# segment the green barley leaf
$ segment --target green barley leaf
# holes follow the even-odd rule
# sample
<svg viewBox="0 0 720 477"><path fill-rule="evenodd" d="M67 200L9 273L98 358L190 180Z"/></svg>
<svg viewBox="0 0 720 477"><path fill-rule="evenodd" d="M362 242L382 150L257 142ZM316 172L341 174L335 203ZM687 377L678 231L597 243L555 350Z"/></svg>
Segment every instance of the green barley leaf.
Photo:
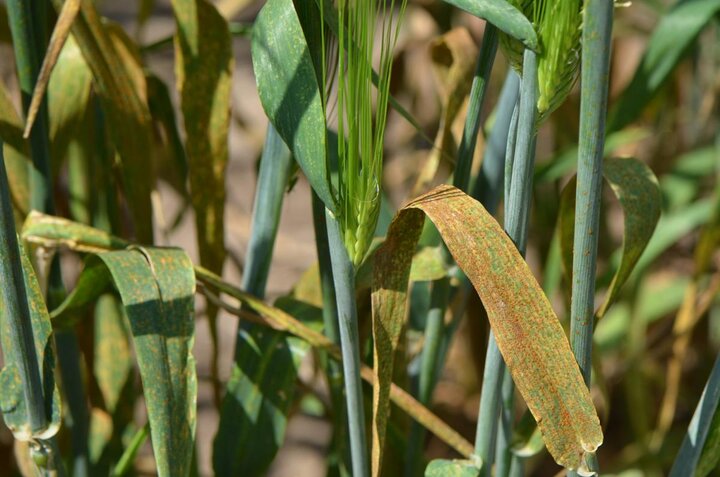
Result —
<svg viewBox="0 0 720 477"><path fill-rule="evenodd" d="M208 0L172 0L177 26L175 45L177 85L180 96L186 136L185 147L189 166L190 196L195 212L200 258L201 263L210 270L221 273L225 257L224 234L225 175L228 158L228 133L230 117L230 102L233 60L230 35L226 21Z"/></svg>
<svg viewBox="0 0 720 477"><path fill-rule="evenodd" d="M254 23L252 42L252 58L261 102L268 117L292 152L313 188L328 209L336 211L335 199L332 193L326 159L326 131L321 92L308 46L292 0L268 0Z"/></svg>
<svg viewBox="0 0 720 477"><path fill-rule="evenodd" d="M434 222L458 265L469 278L484 304L500 350L518 388L539 425L547 447L557 463L572 470L586 467L586 460L602 443L603 438L598 417L562 327L551 306L516 247L499 225L479 203L452 187L441 186L410 203L401 210L391 225L386 242L377 253L373 289L373 323L375 339L375 371L380 392L378 408L387 415L389 408L387 403L388 383L392 373L393 344L397 341L405 316L410 261L426 215Z"/></svg>
<svg viewBox="0 0 720 477"><path fill-rule="evenodd" d="M60 323L67 322L67 317L100 297L112 284L119 294L127 317L142 381L158 475L163 476L187 476L190 472L193 451L196 420L197 383L192 349L194 338L194 305L195 277L192 264L185 252L178 249L134 248L129 250L104 252L89 257L76 287L52 316Z"/></svg>
<svg viewBox="0 0 720 477"><path fill-rule="evenodd" d="M720 3L716 0L679 0L661 20L653 33L646 50L632 80L620 96L609 114L608 132L616 131L635 121L656 94L679 63L691 51L691 46L696 40L701 32L720 11Z"/></svg>
<svg viewBox="0 0 720 477"><path fill-rule="evenodd" d="M661 215L662 197L657 179L647 165L636 159L626 158L624 159L609 159L604 162L603 175L622 206L624 217L624 231L621 258L603 302L595 314L598 319L603 317L634 269L653 235ZM575 195L575 178L566 187L562 194L559 217L560 237L564 268L568 276L572 268L572 249L574 225Z"/></svg>
<svg viewBox="0 0 720 477"><path fill-rule="evenodd" d="M538 37L533 26L528 18L510 2L503 0L445 0L445 2L455 6L475 16L486 20L511 37L521 42L527 47L534 50L538 48Z"/></svg>

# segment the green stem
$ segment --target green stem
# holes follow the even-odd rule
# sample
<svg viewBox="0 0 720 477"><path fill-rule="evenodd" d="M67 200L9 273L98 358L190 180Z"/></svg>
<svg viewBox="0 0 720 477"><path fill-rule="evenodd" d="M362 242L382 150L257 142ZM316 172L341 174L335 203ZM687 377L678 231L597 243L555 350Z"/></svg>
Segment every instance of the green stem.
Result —
<svg viewBox="0 0 720 477"><path fill-rule="evenodd" d="M46 417L40 371L34 340L20 256L20 250L15 229L14 216L9 193L9 186L0 142L0 288L9 337L22 357L17 364L28 414L28 421L33 432L43 431L46 426Z"/></svg>
<svg viewBox="0 0 720 477"><path fill-rule="evenodd" d="M594 316L594 299L600 203L602 188L602 167L607 103L611 38L614 4L608 0L588 0L585 5L583 32L580 121L578 153L577 181L572 282L571 317L571 344L586 383L590 385L591 371L591 353Z"/></svg>
<svg viewBox="0 0 720 477"><path fill-rule="evenodd" d="M486 23L486 27L470 93L468 109L461 142L459 146L453 181L453 185L463 191L467 191L470 183L472 162L476 147L477 139L481 124L481 112L497 50L498 42L498 29L490 23Z"/></svg>
<svg viewBox="0 0 720 477"><path fill-rule="evenodd" d="M578 150L578 160L572 283L570 342L586 383L589 387L591 379L591 363L596 265L602 185L602 167L605 133L614 3L608 0L588 0L585 4L582 43L580 127ZM568 475L577 475L574 471Z"/></svg>
<svg viewBox="0 0 720 477"><path fill-rule="evenodd" d="M538 80L537 75L537 55L530 50L525 50L520 101L517 116L517 123L515 140L509 189L506 193L505 212L505 230L516 245L520 253L524 255L526 249L535 155L535 132L537 113ZM491 331L488 346L476 437L476 453L483 461L483 475L490 475L495 454L498 420L500 416L500 402L505 365ZM502 448L497 452L505 452Z"/></svg>
<svg viewBox="0 0 720 477"><path fill-rule="evenodd" d="M323 299L323 319L325 334L333 343L340 345L340 334L337 313L335 292L334 287L325 213L325 207L318 195L312 190L313 219L319 266L321 290ZM344 407L342 367L336 360L326 359L327 374L332 406L333 426L333 446L338 462L338 467L341 475L348 475L342 464L347 449L346 414Z"/></svg>
<svg viewBox="0 0 720 477"><path fill-rule="evenodd" d="M359 348L359 339L357 309L355 293L355 270L346 250L339 223L330 212L326 211L327 228L336 299L345 384L345 393L352 466L352 476L357 477L365 477L369 475L362 387L360 375L361 362Z"/></svg>

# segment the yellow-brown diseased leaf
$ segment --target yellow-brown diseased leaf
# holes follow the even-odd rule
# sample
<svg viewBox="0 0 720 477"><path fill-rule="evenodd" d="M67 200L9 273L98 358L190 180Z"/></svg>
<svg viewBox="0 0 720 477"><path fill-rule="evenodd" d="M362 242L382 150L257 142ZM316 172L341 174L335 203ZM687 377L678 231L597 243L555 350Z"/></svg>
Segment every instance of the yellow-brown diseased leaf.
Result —
<svg viewBox="0 0 720 477"><path fill-rule="evenodd" d="M223 218L225 197L225 173L228 156L228 133L230 113L230 100L233 59L230 36L227 23L212 4L205 0L172 0L177 24L175 41L177 86L180 96L186 134L186 151L188 160L191 198L195 213L201 264L214 272L221 273L225 255Z"/></svg>
<svg viewBox="0 0 720 477"><path fill-rule="evenodd" d="M412 255L425 215L435 224L456 262L468 277L481 298L501 352L516 384L541 429L547 447L557 463L570 469L584 468L587 457L602 444L603 437L599 419L562 327L549 302L516 247L493 217L478 202L452 186L440 186L405 206L392 221L384 247L386 257L376 269L373 296L373 322L376 335L376 353L386 353L395 332L400 328L405 317L408 272ZM375 411L385 409L389 385L385 379L391 358L387 357L380 362L385 367L376 367L378 394L374 403ZM380 331L387 335L380 341L377 336ZM372 444L382 450L382 440ZM390 312L394 316L380 316Z"/></svg>
<svg viewBox="0 0 720 477"><path fill-rule="evenodd" d="M139 87L138 78L143 77L141 65L129 60L134 55L128 55L127 44L117 33L117 27L110 26L101 20L93 2L82 0L80 11L73 24L72 32L93 74L95 87L107 117L109 131L120 157L125 195L133 218L136 236L141 243L153 243L151 195L155 181L152 153L152 136L151 118L144 96L144 87ZM57 10L65 3L60 0L52 0ZM126 45L125 51L117 49L120 42Z"/></svg>

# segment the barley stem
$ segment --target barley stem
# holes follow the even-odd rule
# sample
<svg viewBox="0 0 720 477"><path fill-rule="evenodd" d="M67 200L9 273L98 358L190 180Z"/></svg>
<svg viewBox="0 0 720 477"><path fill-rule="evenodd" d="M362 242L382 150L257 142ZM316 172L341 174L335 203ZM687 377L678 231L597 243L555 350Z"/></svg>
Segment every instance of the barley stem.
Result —
<svg viewBox="0 0 720 477"><path fill-rule="evenodd" d="M345 394L350 442L352 475L356 477L365 477L369 475L362 387L360 375L361 362L359 348L359 341L358 322L355 292L355 269L346 249L339 223L330 212L326 211L327 230L335 290L343 365L345 389Z"/></svg>

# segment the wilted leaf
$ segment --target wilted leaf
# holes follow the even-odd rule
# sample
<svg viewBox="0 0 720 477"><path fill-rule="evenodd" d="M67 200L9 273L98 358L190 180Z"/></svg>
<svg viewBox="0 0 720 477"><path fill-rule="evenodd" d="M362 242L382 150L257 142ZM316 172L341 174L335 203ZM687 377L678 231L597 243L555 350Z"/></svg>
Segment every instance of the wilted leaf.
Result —
<svg viewBox="0 0 720 477"><path fill-rule="evenodd" d="M533 26L527 18L518 10L505 0L445 0L445 2L455 6L475 16L486 20L498 28L512 37L524 43L526 47L535 50L538 46L538 38Z"/></svg>
<svg viewBox="0 0 720 477"><path fill-rule="evenodd" d="M608 128L609 133L621 129L636 119L658 91L683 57L690 52L690 46L697 38L700 33L711 21L720 10L720 3L716 0L679 0L661 19L650 39L647 48L631 82L619 97L609 115Z"/></svg>
<svg viewBox="0 0 720 477"><path fill-rule="evenodd" d="M474 463L472 461L464 460L453 460L435 459L429 463L424 473L425 477L479 477L481 469Z"/></svg>
<svg viewBox="0 0 720 477"><path fill-rule="evenodd" d="M134 221L136 235L142 243L152 243L153 232L152 221L151 192L154 186L154 177L151 141L151 120L145 97L144 76L141 65L136 62L137 55L127 50L125 39L119 36L119 31L102 22L93 2L82 1L80 12L73 25L72 32L94 76L96 89L107 114L109 130L120 156L126 196ZM62 7L63 0L52 0L57 9Z"/></svg>
<svg viewBox="0 0 720 477"><path fill-rule="evenodd" d="M320 90L307 43L292 0L268 0L255 21L252 40L252 58L261 101L268 117L292 152L313 188L329 210L335 212L335 199L331 191L326 160L326 130Z"/></svg>
<svg viewBox="0 0 720 477"><path fill-rule="evenodd" d="M225 256L224 233L225 174L228 157L228 132L230 116L230 98L232 81L233 55L227 22L207 0L172 0L177 26L175 45L177 86L180 95L186 138L186 150L188 159L191 201L195 210L196 226L201 263L214 272L221 273Z"/></svg>
<svg viewBox="0 0 720 477"><path fill-rule="evenodd" d="M377 260L373 296L373 319L377 360L375 368L379 391L375 401L376 438L382 439L384 432L381 412L387 413L388 376L391 371L392 342L405 317L407 283L412 252L421 231L425 213L433 221L458 265L470 279L484 304L501 352L517 386L542 430L546 444L557 463L571 469L578 469L585 465L585 460L602 442L602 433L598 417L563 330L551 306L515 246L498 224L478 202L453 187L441 186L406 205L394 220L382 250L383 260Z"/></svg>
<svg viewBox="0 0 720 477"><path fill-rule="evenodd" d="M194 322L193 315L195 280L192 264L184 251L173 249L133 249L125 251L102 252L89 258L76 287L59 309L67 311L76 310L92 301L107 288L106 284L112 282L120 295L129 322L146 401L157 468L159 476L184 476L189 474L193 454L196 413L197 386L194 359L191 353L194 337Z"/></svg>

